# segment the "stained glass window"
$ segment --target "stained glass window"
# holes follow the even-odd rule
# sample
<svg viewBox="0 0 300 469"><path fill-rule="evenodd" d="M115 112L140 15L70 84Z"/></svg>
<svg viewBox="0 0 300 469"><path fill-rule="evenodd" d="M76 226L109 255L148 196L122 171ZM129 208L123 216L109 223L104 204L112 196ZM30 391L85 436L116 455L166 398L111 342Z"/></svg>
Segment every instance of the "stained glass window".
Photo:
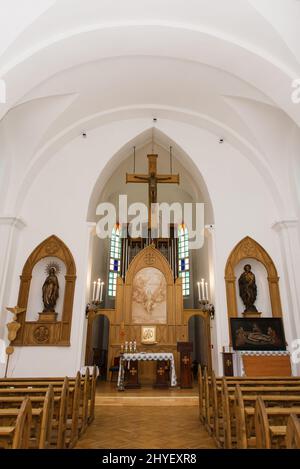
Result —
<svg viewBox="0 0 300 469"><path fill-rule="evenodd" d="M182 278L182 284L183 296L186 297L190 295L190 271L189 250L188 228L184 224L180 224L178 228L178 267L179 277Z"/></svg>
<svg viewBox="0 0 300 469"><path fill-rule="evenodd" d="M110 262L109 267L108 290L108 295L112 297L116 297L116 292L117 278L120 274L121 258L121 242L119 225L116 225L113 229L111 238L110 249Z"/></svg>

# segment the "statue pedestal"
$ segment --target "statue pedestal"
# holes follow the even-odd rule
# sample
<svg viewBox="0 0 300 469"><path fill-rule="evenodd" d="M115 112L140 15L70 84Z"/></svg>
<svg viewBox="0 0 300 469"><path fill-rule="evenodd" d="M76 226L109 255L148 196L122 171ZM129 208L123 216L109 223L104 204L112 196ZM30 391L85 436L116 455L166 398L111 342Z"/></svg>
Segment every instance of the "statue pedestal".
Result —
<svg viewBox="0 0 300 469"><path fill-rule="evenodd" d="M244 318L258 318L260 317L262 313L257 311L244 311L242 314Z"/></svg>
<svg viewBox="0 0 300 469"><path fill-rule="evenodd" d="M38 313L39 315L39 322L56 322L57 320L58 313L50 311L48 312L44 312Z"/></svg>

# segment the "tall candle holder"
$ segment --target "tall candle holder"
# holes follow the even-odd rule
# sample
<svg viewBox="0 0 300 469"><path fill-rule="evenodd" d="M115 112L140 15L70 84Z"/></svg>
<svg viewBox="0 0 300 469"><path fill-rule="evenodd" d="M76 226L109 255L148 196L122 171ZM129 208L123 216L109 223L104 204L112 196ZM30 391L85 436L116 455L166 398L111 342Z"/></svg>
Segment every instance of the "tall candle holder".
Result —
<svg viewBox="0 0 300 469"><path fill-rule="evenodd" d="M215 317L215 309L214 305L207 300L199 300L200 308L201 310L205 312L209 312L209 314L212 321Z"/></svg>
<svg viewBox="0 0 300 469"><path fill-rule="evenodd" d="M96 310L101 308L101 307L104 302L103 295L104 287L105 283L99 278L98 280L93 282L93 289L92 298L86 307L86 316L88 316L89 309L90 310Z"/></svg>
<svg viewBox="0 0 300 469"><path fill-rule="evenodd" d="M209 302L209 286L207 281L203 278L202 277L201 282L197 282L198 296L198 301L200 305L200 309L205 312L209 312L210 318L213 320L215 316L215 308L213 304Z"/></svg>

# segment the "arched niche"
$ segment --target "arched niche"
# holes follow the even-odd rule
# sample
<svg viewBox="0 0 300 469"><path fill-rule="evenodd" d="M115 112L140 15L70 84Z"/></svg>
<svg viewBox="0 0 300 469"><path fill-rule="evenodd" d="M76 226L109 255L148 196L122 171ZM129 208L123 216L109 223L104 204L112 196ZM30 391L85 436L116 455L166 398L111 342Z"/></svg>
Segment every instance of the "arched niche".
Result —
<svg viewBox="0 0 300 469"><path fill-rule="evenodd" d="M273 317L282 317L282 311L279 287L279 279L274 262L264 248L258 243L250 237L247 236L237 244L231 253L227 261L225 271L226 292L227 300L227 307L228 317L238 317L236 284L235 267L242 259L255 259L263 264L266 270L271 304L272 314Z"/></svg>
<svg viewBox="0 0 300 469"><path fill-rule="evenodd" d="M63 297L63 306L61 320L56 322L36 321L26 321L26 312L19 315L18 317L21 327L15 340L13 345L47 346L51 345L62 346L70 346L70 338L74 295L76 276L76 266L72 255L68 247L57 236L52 235L37 246L28 258L23 268L20 278L20 285L18 299L18 306L27 309L33 270L40 260L47 258L57 258L61 260L65 266L66 271L65 276L65 283Z"/></svg>

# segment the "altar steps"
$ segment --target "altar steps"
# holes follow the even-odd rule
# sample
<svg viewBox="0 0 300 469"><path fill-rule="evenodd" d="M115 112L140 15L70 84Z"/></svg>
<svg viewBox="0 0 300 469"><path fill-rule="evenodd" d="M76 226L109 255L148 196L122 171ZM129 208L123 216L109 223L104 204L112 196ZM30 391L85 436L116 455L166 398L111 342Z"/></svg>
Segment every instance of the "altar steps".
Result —
<svg viewBox="0 0 300 469"><path fill-rule="evenodd" d="M144 406L155 407L160 406L164 407L175 406L198 406L199 400L197 396L165 396L161 395L157 396L136 396L138 395L131 396L126 395L126 390L125 393L119 393L115 396L100 395L99 393L96 397L95 406L120 406L137 407Z"/></svg>
<svg viewBox="0 0 300 469"><path fill-rule="evenodd" d="M97 406L115 406L138 407L158 407L181 406L198 406L199 402L197 382L196 384L195 382L193 388L186 389L176 388L155 388L149 384L144 384L138 389L127 389L124 391L118 391L115 382L99 382L97 386L95 404Z"/></svg>

